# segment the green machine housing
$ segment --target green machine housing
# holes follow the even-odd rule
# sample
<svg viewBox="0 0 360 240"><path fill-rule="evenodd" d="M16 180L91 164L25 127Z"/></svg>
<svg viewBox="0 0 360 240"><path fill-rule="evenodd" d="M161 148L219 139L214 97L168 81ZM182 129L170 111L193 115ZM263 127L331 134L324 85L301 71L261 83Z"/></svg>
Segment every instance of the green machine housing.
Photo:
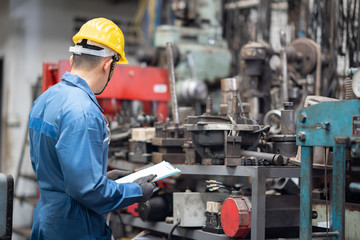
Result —
<svg viewBox="0 0 360 240"><path fill-rule="evenodd" d="M216 83L219 84L219 79L229 77L231 64L231 54L227 43L222 37L221 15L222 9L221 0L199 0L197 1L189 1L187 12L188 14L180 19L176 20L175 25L163 25L158 27L155 32L154 39L154 46L157 51L165 50L166 42L171 42L175 48L174 55L177 96L180 102L189 103L193 103L193 101L204 101L208 94L208 86ZM158 61L158 64L164 67L166 60ZM180 9L174 9L175 13ZM219 97L221 92L218 92Z"/></svg>

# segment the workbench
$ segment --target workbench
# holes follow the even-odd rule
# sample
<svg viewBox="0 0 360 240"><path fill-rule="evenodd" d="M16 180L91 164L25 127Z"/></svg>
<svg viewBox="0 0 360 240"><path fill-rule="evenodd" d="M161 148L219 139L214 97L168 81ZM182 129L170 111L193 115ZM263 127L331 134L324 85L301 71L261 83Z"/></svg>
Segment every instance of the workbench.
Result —
<svg viewBox="0 0 360 240"><path fill-rule="evenodd" d="M251 236L251 240L260 240L265 239L265 210L266 188L266 178L285 178L300 177L300 167L285 166L281 167L269 166L245 166L229 167L222 165L213 165L209 166L201 165L173 165L182 171L181 175L203 175L216 176L239 177L251 177L252 197ZM174 225L163 222L145 222L140 219L129 214L121 214L123 224L130 225L151 230L165 233L169 233ZM203 231L197 228L185 228L177 227L173 233L173 235L180 236L192 239L232 239L223 234L215 234Z"/></svg>

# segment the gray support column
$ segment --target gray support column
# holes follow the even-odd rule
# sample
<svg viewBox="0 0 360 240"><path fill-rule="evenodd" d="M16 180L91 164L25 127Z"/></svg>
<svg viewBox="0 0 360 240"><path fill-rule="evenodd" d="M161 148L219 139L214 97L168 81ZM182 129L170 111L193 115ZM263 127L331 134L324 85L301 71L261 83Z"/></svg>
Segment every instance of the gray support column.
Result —
<svg viewBox="0 0 360 240"><path fill-rule="evenodd" d="M252 204L251 227L251 240L261 240L265 239L265 200L266 194L265 196L266 187L265 189L266 174L265 169L260 167L254 170L252 178Z"/></svg>

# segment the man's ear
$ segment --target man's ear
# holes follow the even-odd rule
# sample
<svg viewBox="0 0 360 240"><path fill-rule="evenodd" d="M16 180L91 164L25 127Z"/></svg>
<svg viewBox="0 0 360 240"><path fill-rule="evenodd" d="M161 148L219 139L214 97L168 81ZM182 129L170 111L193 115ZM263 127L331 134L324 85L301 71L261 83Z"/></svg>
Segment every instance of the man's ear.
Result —
<svg viewBox="0 0 360 240"><path fill-rule="evenodd" d="M71 66L72 66L73 60L73 55L71 55L69 59L70 65Z"/></svg>
<svg viewBox="0 0 360 240"><path fill-rule="evenodd" d="M103 65L103 69L106 73L111 67L111 63L112 65L113 59L111 58L107 59L109 60L105 60L105 64Z"/></svg>

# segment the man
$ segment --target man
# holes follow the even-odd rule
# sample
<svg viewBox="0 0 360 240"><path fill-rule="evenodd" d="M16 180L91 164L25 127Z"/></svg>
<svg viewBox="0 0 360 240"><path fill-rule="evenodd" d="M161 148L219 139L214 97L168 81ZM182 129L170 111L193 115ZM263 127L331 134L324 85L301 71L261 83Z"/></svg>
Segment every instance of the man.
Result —
<svg viewBox="0 0 360 240"><path fill-rule="evenodd" d="M35 101L29 116L29 127L31 162L36 175L40 189L40 199L34 211L34 218L31 239L67 240L72 239L102 239L106 240L111 238L111 230L105 223L104 214L140 201L147 201L151 196L155 185L149 181L155 176L149 176L138 179L131 183L119 184L106 177L107 160L109 137L103 115L94 94L100 94L106 87L112 75L116 63L127 64L124 52L124 37L122 31L111 21L104 18L96 18L87 22L73 38L75 46L69 48L74 55L70 57L71 71L64 74L62 81L46 91ZM117 178L117 172L111 172L112 178Z"/></svg>

